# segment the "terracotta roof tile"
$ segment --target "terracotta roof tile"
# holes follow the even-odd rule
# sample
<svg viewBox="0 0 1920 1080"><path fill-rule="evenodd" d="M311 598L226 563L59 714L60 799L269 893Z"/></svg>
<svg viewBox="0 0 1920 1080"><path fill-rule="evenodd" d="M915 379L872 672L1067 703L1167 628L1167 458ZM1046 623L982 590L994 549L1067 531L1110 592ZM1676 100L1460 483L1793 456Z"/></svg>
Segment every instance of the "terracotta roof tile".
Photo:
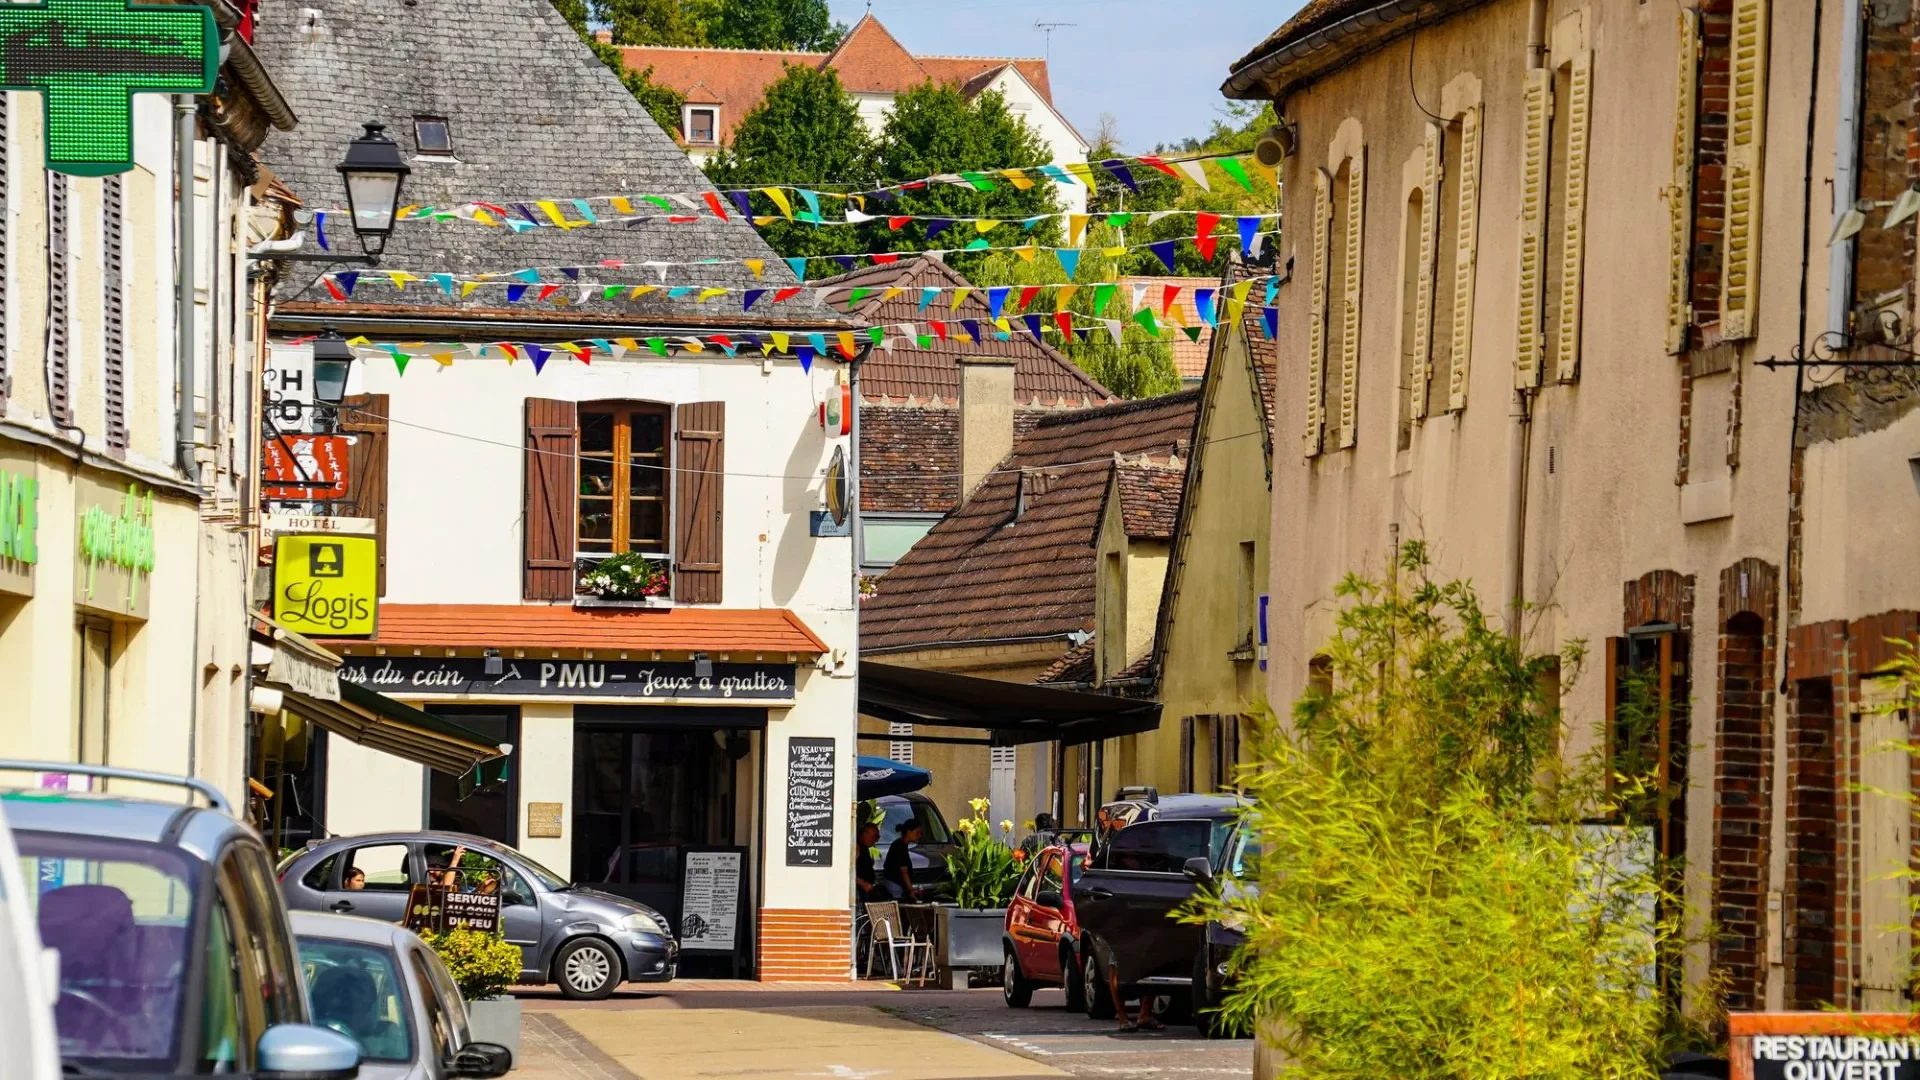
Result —
<svg viewBox="0 0 1920 1080"><path fill-rule="evenodd" d="M1090 627L1093 615L1095 552L1088 542L1103 500L1114 455L1180 454L1191 434L1199 392L1191 390L1161 397L1048 415L1016 442L1012 453L966 502L937 525L887 573L885 589L862 606L862 646L866 651L890 651L938 644L1060 637Z"/></svg>
<svg viewBox="0 0 1920 1080"><path fill-rule="evenodd" d="M968 90L969 95L985 87L984 77L995 74L1009 64L1017 69L1021 74L1050 105L1054 102L1051 95L1048 62L1040 58L1001 58L958 56L917 56L915 61L938 83L958 83L965 87L979 86Z"/></svg>
<svg viewBox="0 0 1920 1080"><path fill-rule="evenodd" d="M1114 395L1051 345L1018 332L1007 341L960 342L961 320L975 319L991 334L991 313L982 291L968 295L957 312L950 310L951 292L923 313L919 310L920 286L965 287L972 283L937 258L919 256L890 265L865 268L818 283L875 289L852 312L863 324L876 325L921 322L936 317L952 325L947 340L936 339L927 350L899 341L891 351L876 349L862 365L860 389L863 399L918 403L932 401L957 402L959 393L959 358L966 356L1015 357L1015 394L1018 404L1045 406L1083 406L1113 400ZM890 298L885 293L890 287L906 290ZM835 293L834 300L843 302L845 294Z"/></svg>
<svg viewBox="0 0 1920 1080"><path fill-rule="evenodd" d="M863 512L888 513L947 513L959 499L960 409L954 405L908 406L867 401L861 411L861 503ZM1028 433L1052 410L1022 409L1015 412L1016 438Z"/></svg>
<svg viewBox="0 0 1920 1080"><path fill-rule="evenodd" d="M1189 326L1203 326L1193 302L1194 289L1217 288L1218 282L1210 278L1130 276L1120 279L1127 285L1147 285L1146 302L1151 305L1157 316L1162 314L1167 288L1179 289L1171 306L1171 311L1179 316L1180 323ZM1170 338L1176 370L1183 379L1198 380L1204 376L1213 334L1211 328L1205 328L1196 342L1176 330Z"/></svg>
<svg viewBox="0 0 1920 1080"><path fill-rule="evenodd" d="M827 54L815 52L789 52L678 47L624 46L622 50L627 68L638 72L652 68L651 82L683 93L689 104L720 106L718 139L723 143L729 142L739 123L792 64L818 67Z"/></svg>
<svg viewBox="0 0 1920 1080"><path fill-rule="evenodd" d="M336 651L365 647L518 648L821 654L827 646L792 612L784 609L742 609L679 607L666 610L582 609L556 605L451 605L382 603L379 611L378 636L370 640L340 640L325 643Z"/></svg>
<svg viewBox="0 0 1920 1080"><path fill-rule="evenodd" d="M1092 683L1096 674L1094 645L1090 642L1072 647L1034 681L1041 684L1072 684L1087 685Z"/></svg>
<svg viewBox="0 0 1920 1080"><path fill-rule="evenodd" d="M1113 465L1113 483L1119 495L1123 526L1128 537L1134 539L1168 540L1172 537L1185 484L1186 466L1182 460L1168 458L1156 460L1120 461Z"/></svg>
<svg viewBox="0 0 1920 1080"><path fill-rule="evenodd" d="M839 71L843 86L849 92L887 93L900 91L930 81L931 76L882 24L869 13L862 18L823 62Z"/></svg>

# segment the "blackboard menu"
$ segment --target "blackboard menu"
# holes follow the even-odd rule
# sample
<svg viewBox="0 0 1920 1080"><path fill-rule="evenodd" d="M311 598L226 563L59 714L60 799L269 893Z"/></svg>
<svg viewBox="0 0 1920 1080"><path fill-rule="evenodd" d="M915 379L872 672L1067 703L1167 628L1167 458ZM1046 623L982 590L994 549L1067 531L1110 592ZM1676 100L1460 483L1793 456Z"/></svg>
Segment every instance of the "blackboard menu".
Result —
<svg viewBox="0 0 1920 1080"><path fill-rule="evenodd" d="M789 739L787 795L787 866L826 866L831 864L834 839L836 742L832 739Z"/></svg>

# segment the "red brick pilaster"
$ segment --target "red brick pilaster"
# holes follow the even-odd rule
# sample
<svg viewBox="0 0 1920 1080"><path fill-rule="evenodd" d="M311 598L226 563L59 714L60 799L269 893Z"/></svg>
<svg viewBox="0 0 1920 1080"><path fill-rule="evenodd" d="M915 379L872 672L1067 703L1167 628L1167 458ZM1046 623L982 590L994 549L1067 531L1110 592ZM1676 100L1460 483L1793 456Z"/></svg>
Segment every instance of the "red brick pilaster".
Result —
<svg viewBox="0 0 1920 1080"><path fill-rule="evenodd" d="M829 981L850 979L852 970L851 918L849 909L761 909L757 947L758 953L756 970L761 981Z"/></svg>
<svg viewBox="0 0 1920 1080"><path fill-rule="evenodd" d="M1775 658L1774 614L1777 609L1777 570L1760 559L1748 558L1726 569L1720 574L1716 744L1714 785L1713 914L1716 930L1711 962L1727 976L1727 1009L1740 1012L1765 1006L1765 907L1771 822L1772 674Z"/></svg>

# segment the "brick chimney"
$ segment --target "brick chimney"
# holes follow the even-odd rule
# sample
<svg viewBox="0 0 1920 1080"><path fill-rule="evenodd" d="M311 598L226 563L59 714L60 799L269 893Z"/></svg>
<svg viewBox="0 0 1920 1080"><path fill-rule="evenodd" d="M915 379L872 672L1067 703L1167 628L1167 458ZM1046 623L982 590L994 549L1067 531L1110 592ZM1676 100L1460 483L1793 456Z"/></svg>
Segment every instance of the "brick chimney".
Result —
<svg viewBox="0 0 1920 1080"><path fill-rule="evenodd" d="M960 457L962 502L969 498L990 473L1011 451L1014 438L1014 402L1015 360L1010 357L969 357L960 359Z"/></svg>
<svg viewBox="0 0 1920 1080"><path fill-rule="evenodd" d="M613 34L611 29L607 28L603 28L594 31L594 38L597 43L610 45L613 43Z"/></svg>

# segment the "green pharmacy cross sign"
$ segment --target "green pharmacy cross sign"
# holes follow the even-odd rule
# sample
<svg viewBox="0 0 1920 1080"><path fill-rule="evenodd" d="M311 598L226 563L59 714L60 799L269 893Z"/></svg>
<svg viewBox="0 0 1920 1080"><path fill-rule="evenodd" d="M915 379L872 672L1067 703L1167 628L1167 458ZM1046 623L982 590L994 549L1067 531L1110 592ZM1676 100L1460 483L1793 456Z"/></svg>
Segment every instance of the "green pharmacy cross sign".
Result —
<svg viewBox="0 0 1920 1080"><path fill-rule="evenodd" d="M121 0L46 0L37 4L0 3L0 88L42 93L46 123L46 167L52 170L78 176L103 176L125 172L132 167L132 94L148 92L206 95L214 86L218 57L216 29L211 10L204 6L136 4Z"/></svg>

